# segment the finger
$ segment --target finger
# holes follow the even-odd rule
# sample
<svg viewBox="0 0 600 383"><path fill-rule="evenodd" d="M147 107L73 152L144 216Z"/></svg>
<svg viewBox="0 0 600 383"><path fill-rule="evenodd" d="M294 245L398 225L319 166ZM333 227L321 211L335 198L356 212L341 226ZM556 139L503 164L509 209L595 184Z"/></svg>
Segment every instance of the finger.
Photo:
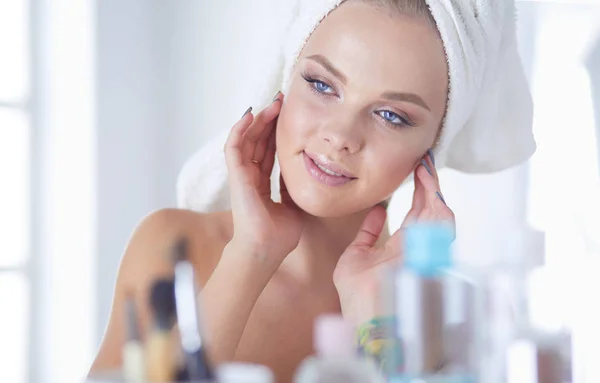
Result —
<svg viewBox="0 0 600 383"><path fill-rule="evenodd" d="M439 187L439 176L435 163L433 152L430 148L429 150L427 150L426 154L423 159L424 159L428 166L434 178L438 184L438 189Z"/></svg>
<svg viewBox="0 0 600 383"><path fill-rule="evenodd" d="M251 125L242 135L242 160L250 162L254 159L253 157L255 153L257 146L259 140L264 131L271 127L270 123L276 118L279 113L281 104L280 102L273 102L256 116L253 123ZM268 131L267 134L264 139L268 138Z"/></svg>
<svg viewBox="0 0 600 383"><path fill-rule="evenodd" d="M274 133L277 125L278 117L274 117L276 118L268 124L261 135L256 145L253 157L253 161L257 163L262 163L267 155L267 151L271 148L269 148L271 137Z"/></svg>
<svg viewBox="0 0 600 383"><path fill-rule="evenodd" d="M280 172L279 180L280 188L280 192L281 202L286 205L292 207L296 207L295 203L292 199L288 191L287 187L283 178L282 174Z"/></svg>
<svg viewBox="0 0 600 383"><path fill-rule="evenodd" d="M387 240L384 246L386 250L384 253L389 254L389 258L394 258L399 257L402 253L401 251L402 247L402 243L404 236L404 231L401 227Z"/></svg>
<svg viewBox="0 0 600 383"><path fill-rule="evenodd" d="M365 218L354 240L351 244L351 246L366 247L371 247L375 246L385 224L386 216L386 209L378 205L371 209Z"/></svg>
<svg viewBox="0 0 600 383"><path fill-rule="evenodd" d="M417 174L418 166L414 172L413 176L414 182L414 188L412 204L411 208L407 214L401 226L401 227L405 227L415 222L423 209L425 205L425 192L424 187Z"/></svg>
<svg viewBox="0 0 600 383"><path fill-rule="evenodd" d="M283 100L283 94L279 91L274 98L271 105L268 107L274 106L278 109L277 113L275 117L272 121L268 123L266 127L261 134L257 142L254 153L252 159L259 163L261 163L265 157L268 147L269 141L272 131L276 128L279 114Z"/></svg>
<svg viewBox="0 0 600 383"><path fill-rule="evenodd" d="M441 207L447 206L444 199L439 189L439 185L436 179L428 171L425 166L422 165L417 168L417 175L424 187L425 193L425 204L430 207L443 206Z"/></svg>
<svg viewBox="0 0 600 383"><path fill-rule="evenodd" d="M434 161L433 153L431 149L429 149L424 157L422 158L421 163L428 173L432 176L435 181L435 187L436 191L435 196L445 204L446 204L442 194L441 193L440 188L439 177ZM439 202L428 201L436 204Z"/></svg>
<svg viewBox="0 0 600 383"><path fill-rule="evenodd" d="M442 193L441 190L440 182L439 177L439 173L436 166L435 165L435 160L434 155L432 149L429 149L426 156L425 157L426 162L430 167L433 173L433 176L436 182L437 191L436 195L438 199L442 201L444 205L447 205Z"/></svg>
<svg viewBox="0 0 600 383"><path fill-rule="evenodd" d="M275 160L276 146L276 133L275 129L273 129L268 140L266 149L264 157L260 163L261 168L261 172L265 175L270 177L271 176Z"/></svg>
<svg viewBox="0 0 600 383"><path fill-rule="evenodd" d="M274 128L274 123L276 119L265 126L259 138L254 146L254 151L251 157L252 162L260 164L263 161L265 157L269 139Z"/></svg>
<svg viewBox="0 0 600 383"><path fill-rule="evenodd" d="M224 147L224 151L227 165L230 171L236 167L241 165L242 161L242 147L243 139L242 137L244 133L251 125L254 118L251 112L252 108L250 106L239 121L232 127Z"/></svg>

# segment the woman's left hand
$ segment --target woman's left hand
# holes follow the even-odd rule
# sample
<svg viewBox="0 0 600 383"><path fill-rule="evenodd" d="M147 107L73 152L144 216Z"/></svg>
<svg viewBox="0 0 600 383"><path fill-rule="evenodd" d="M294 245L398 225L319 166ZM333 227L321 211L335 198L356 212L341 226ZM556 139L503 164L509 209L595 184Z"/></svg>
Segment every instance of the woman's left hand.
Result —
<svg viewBox="0 0 600 383"><path fill-rule="evenodd" d="M414 172L415 187L411 209L408 213L401 227L383 244L377 243L386 221L386 209L379 205L372 208L366 217L355 239L346 249L340 258L335 270L333 279L340 298L343 316L358 326L377 316L389 315L393 313L381 312L382 306L380 290L383 271L392 266L399 265L402 257L402 244L403 228L410 223L428 221L442 221L455 226L454 212L446 205L440 190L438 176L432 157L428 153Z"/></svg>

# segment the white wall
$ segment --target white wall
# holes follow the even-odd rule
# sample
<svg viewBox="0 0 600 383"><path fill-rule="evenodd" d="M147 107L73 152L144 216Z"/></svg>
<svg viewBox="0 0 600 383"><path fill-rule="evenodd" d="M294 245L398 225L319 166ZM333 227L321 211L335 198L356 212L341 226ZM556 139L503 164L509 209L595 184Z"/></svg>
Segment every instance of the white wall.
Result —
<svg viewBox="0 0 600 383"><path fill-rule="evenodd" d="M142 0L105 0L97 2L96 28L97 58L97 87L98 219L97 297L99 322L95 337L99 339L104 330L111 303L118 264L128 239L136 224L144 216L157 208L174 205L174 186L176 171L172 158L173 151L174 127L169 118L172 107L167 66L170 59L169 51L170 15L169 2Z"/></svg>
<svg viewBox="0 0 600 383"><path fill-rule="evenodd" d="M175 133L176 163L182 164L201 142L219 130L233 125L249 105L250 100L255 100L257 94L265 89L262 73L272 58L272 45L285 26L284 21L267 16L273 14L281 14L286 2L275 0L257 0L251 1L237 0L202 2L191 0L178 0L172 6L175 14L172 36L172 75Z"/></svg>

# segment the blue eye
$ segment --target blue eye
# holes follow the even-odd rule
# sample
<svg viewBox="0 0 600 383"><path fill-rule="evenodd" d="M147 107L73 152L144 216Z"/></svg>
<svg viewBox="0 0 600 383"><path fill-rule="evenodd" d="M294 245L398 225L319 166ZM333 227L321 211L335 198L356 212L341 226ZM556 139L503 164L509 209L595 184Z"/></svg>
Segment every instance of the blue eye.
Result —
<svg viewBox="0 0 600 383"><path fill-rule="evenodd" d="M389 123L395 126L412 126L412 123L411 123L406 119L395 113L387 110L383 110L376 113L380 116L388 123Z"/></svg>
<svg viewBox="0 0 600 383"><path fill-rule="evenodd" d="M328 93L328 89L329 91L331 88L330 86L323 82L316 80L314 80L313 85L316 90L323 93Z"/></svg>
<svg viewBox="0 0 600 383"><path fill-rule="evenodd" d="M324 82L316 79L307 74L303 74L302 77L309 83L312 90L320 94L325 94L329 95L335 93L334 89L331 86Z"/></svg>

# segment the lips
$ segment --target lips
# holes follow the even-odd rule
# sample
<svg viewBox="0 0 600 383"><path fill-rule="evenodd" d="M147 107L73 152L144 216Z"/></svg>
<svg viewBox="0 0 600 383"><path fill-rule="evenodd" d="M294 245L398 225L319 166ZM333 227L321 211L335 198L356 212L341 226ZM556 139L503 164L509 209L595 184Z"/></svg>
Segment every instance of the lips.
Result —
<svg viewBox="0 0 600 383"><path fill-rule="evenodd" d="M357 179L353 174L328 160L317 155L303 152L303 158L308 172L315 180L322 184L329 186L342 186L356 179Z"/></svg>

